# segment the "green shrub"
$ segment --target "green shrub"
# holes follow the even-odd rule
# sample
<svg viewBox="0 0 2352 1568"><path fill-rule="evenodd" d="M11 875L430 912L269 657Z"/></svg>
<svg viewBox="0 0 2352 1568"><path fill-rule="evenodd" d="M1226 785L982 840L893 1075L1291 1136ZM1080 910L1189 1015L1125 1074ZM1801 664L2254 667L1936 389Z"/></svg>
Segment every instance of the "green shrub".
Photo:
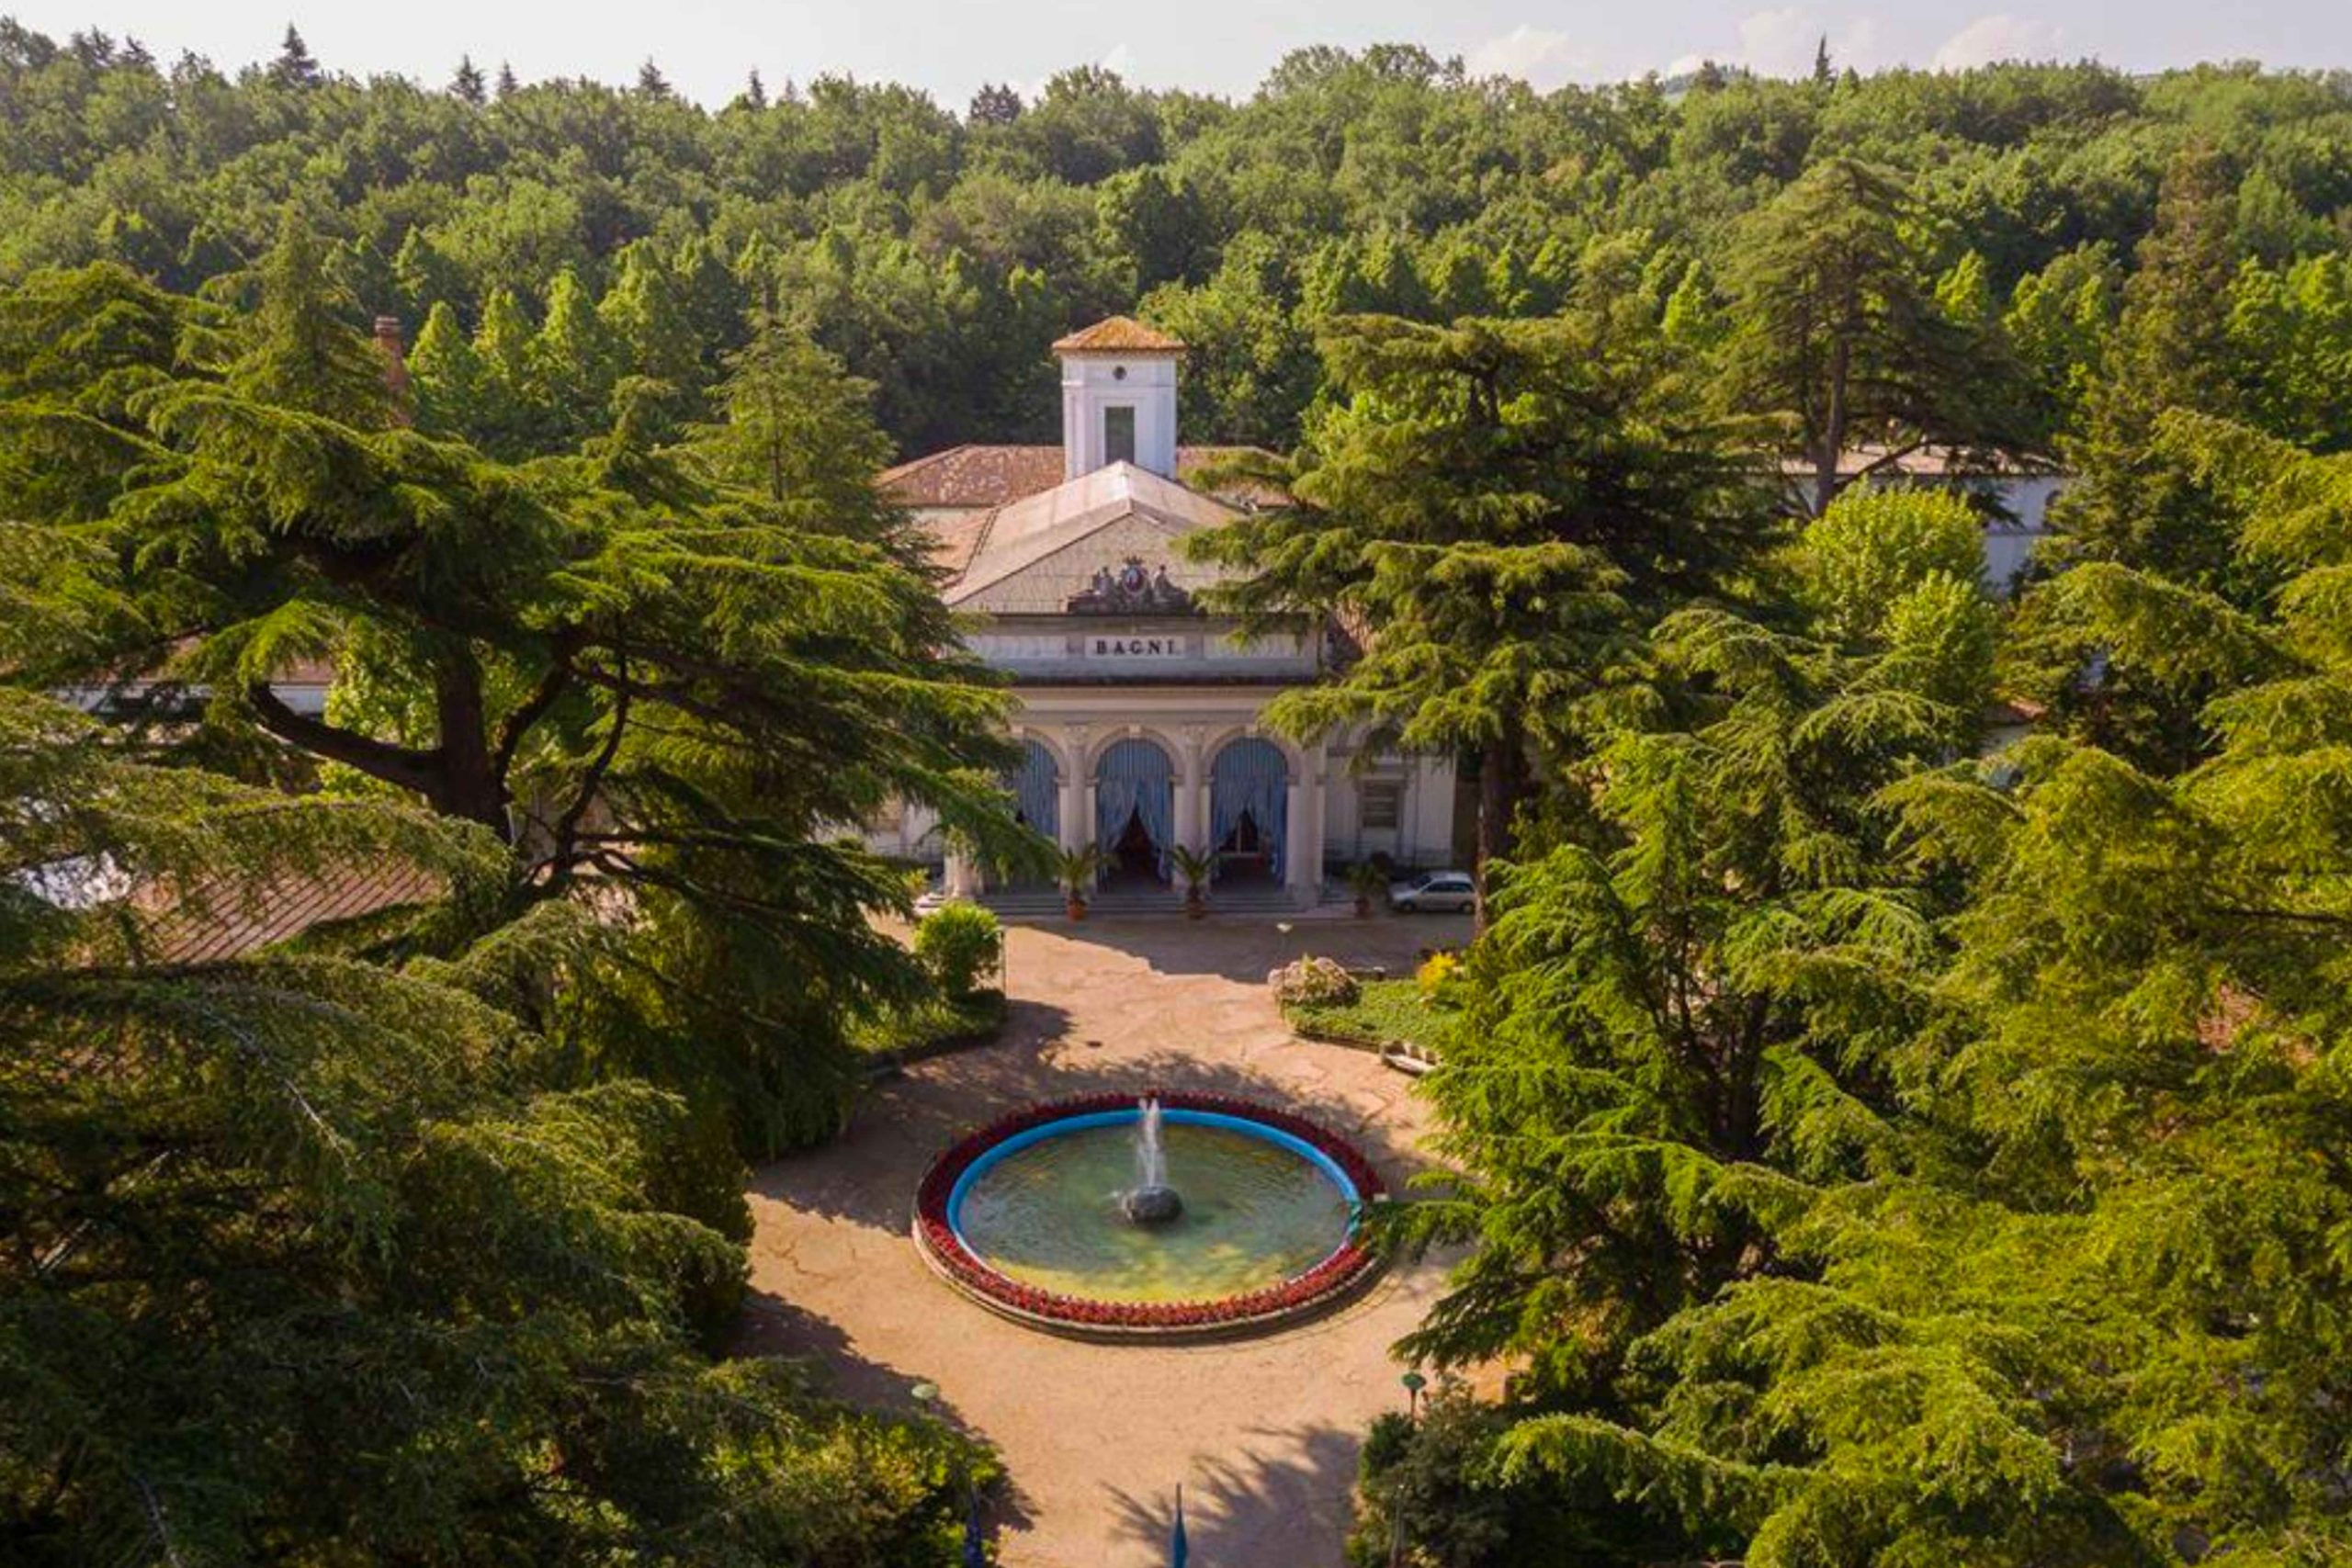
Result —
<svg viewBox="0 0 2352 1568"><path fill-rule="evenodd" d="M949 902L921 920L914 933L913 953L946 997L959 1001L976 995L983 977L994 974L1001 964L1003 937L1000 921L992 911L973 903Z"/></svg>

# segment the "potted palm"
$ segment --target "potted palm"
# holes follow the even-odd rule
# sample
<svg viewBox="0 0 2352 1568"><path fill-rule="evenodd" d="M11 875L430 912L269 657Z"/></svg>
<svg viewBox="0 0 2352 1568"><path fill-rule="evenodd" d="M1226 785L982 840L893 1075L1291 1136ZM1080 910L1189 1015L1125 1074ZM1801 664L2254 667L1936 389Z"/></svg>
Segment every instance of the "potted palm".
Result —
<svg viewBox="0 0 2352 1568"><path fill-rule="evenodd" d="M1184 908L1188 919L1200 919L1205 914L1205 889L1214 873L1216 863L1214 854L1179 846L1170 851L1170 862L1185 884Z"/></svg>
<svg viewBox="0 0 2352 1568"><path fill-rule="evenodd" d="M1102 859L1099 847L1090 843L1074 850L1065 850L1058 852L1059 883L1065 894L1068 918L1073 921L1083 920L1087 908L1087 896L1092 889Z"/></svg>
<svg viewBox="0 0 2352 1568"><path fill-rule="evenodd" d="M1381 866L1373 860L1356 862L1350 869L1349 881L1354 895L1355 913L1360 918L1368 918L1372 912L1374 900L1385 891L1388 879Z"/></svg>

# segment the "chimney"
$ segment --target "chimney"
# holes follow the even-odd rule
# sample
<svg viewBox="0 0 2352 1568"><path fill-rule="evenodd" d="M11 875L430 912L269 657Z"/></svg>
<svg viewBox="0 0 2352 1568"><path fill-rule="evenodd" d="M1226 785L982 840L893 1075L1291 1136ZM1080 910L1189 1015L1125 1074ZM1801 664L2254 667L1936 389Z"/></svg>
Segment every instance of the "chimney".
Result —
<svg viewBox="0 0 2352 1568"><path fill-rule="evenodd" d="M406 364L402 333L399 318L391 315L378 315L374 322L374 343L385 360L383 375L387 389L391 393L394 403L393 418L396 424L406 427L410 423L411 377Z"/></svg>

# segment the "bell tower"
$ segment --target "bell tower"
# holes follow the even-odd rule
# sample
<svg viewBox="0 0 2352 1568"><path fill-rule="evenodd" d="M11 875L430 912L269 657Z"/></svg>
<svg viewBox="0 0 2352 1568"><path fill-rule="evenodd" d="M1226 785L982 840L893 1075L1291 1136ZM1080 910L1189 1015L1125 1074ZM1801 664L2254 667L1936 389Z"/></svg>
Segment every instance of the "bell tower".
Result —
<svg viewBox="0 0 2352 1568"><path fill-rule="evenodd" d="M1064 477L1071 479L1122 460L1172 479L1176 469L1178 367L1187 346L1181 341L1124 316L1111 318L1057 341L1052 348L1062 367Z"/></svg>

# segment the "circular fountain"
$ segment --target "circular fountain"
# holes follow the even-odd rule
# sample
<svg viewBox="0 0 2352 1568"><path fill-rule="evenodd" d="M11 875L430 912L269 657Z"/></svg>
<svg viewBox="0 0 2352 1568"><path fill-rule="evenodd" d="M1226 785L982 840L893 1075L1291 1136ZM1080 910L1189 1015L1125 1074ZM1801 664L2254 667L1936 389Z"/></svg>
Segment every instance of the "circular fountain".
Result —
<svg viewBox="0 0 2352 1568"><path fill-rule="evenodd" d="M1356 1239L1363 1206L1383 1191L1377 1175L1347 1142L1300 1117L1231 1097L1175 1094L1097 1097L1034 1106L962 1140L935 1160L919 1192L914 1234L924 1257L947 1281L992 1310L1038 1327L1108 1339L1223 1335L1260 1330L1332 1304L1369 1279L1376 1260Z"/></svg>

